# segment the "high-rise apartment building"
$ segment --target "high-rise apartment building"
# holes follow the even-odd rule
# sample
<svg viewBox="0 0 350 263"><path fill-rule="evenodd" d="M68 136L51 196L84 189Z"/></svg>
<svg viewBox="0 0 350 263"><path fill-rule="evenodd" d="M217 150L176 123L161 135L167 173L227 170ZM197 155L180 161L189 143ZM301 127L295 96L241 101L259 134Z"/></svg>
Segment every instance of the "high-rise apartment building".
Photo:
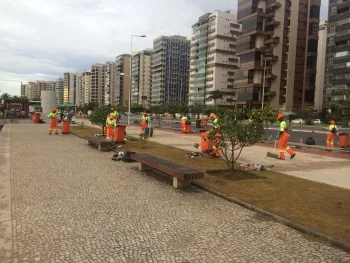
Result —
<svg viewBox="0 0 350 263"><path fill-rule="evenodd" d="M238 0L238 14L237 21L242 24L242 30L240 35L237 39L237 54L240 59L240 68L235 73L235 83L234 87L237 93L237 103L249 108L256 107L261 107L262 102L269 104L272 108L284 111L290 111L295 108L314 107L315 81L316 71L320 6L320 0Z"/></svg>
<svg viewBox="0 0 350 263"><path fill-rule="evenodd" d="M331 103L335 101L340 101L345 99L345 92L350 89L350 1L346 0L330 0L329 3L327 47L326 64L325 87L325 92L324 97L325 107L331 108Z"/></svg>
<svg viewBox="0 0 350 263"><path fill-rule="evenodd" d="M27 84L21 84L21 92L21 96L25 96L30 100L40 100L41 98L41 91L46 90L56 91L56 81L37 81L35 82L30 82ZM22 94L22 91L23 92L25 93Z"/></svg>
<svg viewBox="0 0 350 263"><path fill-rule="evenodd" d="M59 78L56 82L56 98L57 104L63 104L64 102L64 80L63 78Z"/></svg>
<svg viewBox="0 0 350 263"><path fill-rule="evenodd" d="M91 91L91 72L84 72L82 75L82 80L83 98L83 103L86 104L90 102L91 101L90 97Z"/></svg>
<svg viewBox="0 0 350 263"><path fill-rule="evenodd" d="M83 72L77 72L75 75L76 82L75 87L75 104L78 106L80 106L84 104L84 96L83 79Z"/></svg>
<svg viewBox="0 0 350 263"><path fill-rule="evenodd" d="M69 80L69 103L74 104L76 104L76 74L72 73L70 73Z"/></svg>
<svg viewBox="0 0 350 263"><path fill-rule="evenodd" d="M91 82L90 97L90 101L95 102L100 106L104 105L104 70L105 68L104 64L93 64L91 68Z"/></svg>
<svg viewBox="0 0 350 263"><path fill-rule="evenodd" d="M325 77L325 62L326 58L327 40L327 22L325 21L321 21L319 26L319 30L318 51L316 81L315 88L315 92L314 109L318 110L322 110L323 106L324 83Z"/></svg>
<svg viewBox="0 0 350 263"><path fill-rule="evenodd" d="M64 103L75 103L75 95L76 77L74 73L64 73L64 78L63 76L64 82L64 90L63 88Z"/></svg>
<svg viewBox="0 0 350 263"><path fill-rule="evenodd" d="M151 101L151 105L164 104L168 105L181 103L186 105L188 101L189 64L190 50L190 40L187 40L186 37L180 36L161 36L153 41L152 72Z"/></svg>
<svg viewBox="0 0 350 263"><path fill-rule="evenodd" d="M213 13L208 13L200 17L198 21L192 26L193 32L191 43L190 70L189 105L232 105L236 99L233 88L234 80L234 71L238 66L238 59L235 54L236 50L236 38L240 30L240 26L237 22L237 13L230 10L226 12L216 11ZM212 91L220 91L221 98L209 97Z"/></svg>
<svg viewBox="0 0 350 263"><path fill-rule="evenodd" d="M116 95L115 97L116 92L116 88L117 70L117 66L116 62L106 62L105 66L104 79L104 99L105 105L116 105Z"/></svg>
<svg viewBox="0 0 350 263"><path fill-rule="evenodd" d="M130 90L130 64L131 56L128 54L123 54L115 58L117 59L116 60L117 71L116 88L115 96L116 100L116 105L119 105L128 106Z"/></svg>
<svg viewBox="0 0 350 263"><path fill-rule="evenodd" d="M28 99L29 93L28 95L29 84L27 84L21 83L21 97L27 97Z"/></svg>
<svg viewBox="0 0 350 263"><path fill-rule="evenodd" d="M132 104L142 105L146 107L150 105L151 93L151 72L152 56L153 50L147 49L133 54L132 59Z"/></svg>

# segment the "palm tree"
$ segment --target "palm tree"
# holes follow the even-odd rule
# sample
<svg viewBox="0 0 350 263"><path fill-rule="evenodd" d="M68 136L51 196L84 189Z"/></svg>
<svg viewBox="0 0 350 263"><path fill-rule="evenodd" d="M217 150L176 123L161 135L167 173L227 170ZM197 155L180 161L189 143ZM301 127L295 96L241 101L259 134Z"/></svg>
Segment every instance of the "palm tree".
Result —
<svg viewBox="0 0 350 263"><path fill-rule="evenodd" d="M10 99L11 97L11 95L7 93L3 93L1 96L2 99Z"/></svg>
<svg viewBox="0 0 350 263"><path fill-rule="evenodd" d="M212 91L208 94L210 94L207 98L207 100L214 100L214 103L216 107L216 100L218 99L222 99L223 97L223 92L219 90L216 90Z"/></svg>

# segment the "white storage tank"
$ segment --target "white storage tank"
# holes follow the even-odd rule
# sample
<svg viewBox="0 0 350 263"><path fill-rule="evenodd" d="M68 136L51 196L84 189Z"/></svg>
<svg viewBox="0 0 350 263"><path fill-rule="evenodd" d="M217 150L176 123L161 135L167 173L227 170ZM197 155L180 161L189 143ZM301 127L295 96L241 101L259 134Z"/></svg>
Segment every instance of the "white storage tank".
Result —
<svg viewBox="0 0 350 263"><path fill-rule="evenodd" d="M47 115L51 112L52 108L56 108L56 91L44 90L42 91L41 92L41 102L42 112L45 116L47 113Z"/></svg>

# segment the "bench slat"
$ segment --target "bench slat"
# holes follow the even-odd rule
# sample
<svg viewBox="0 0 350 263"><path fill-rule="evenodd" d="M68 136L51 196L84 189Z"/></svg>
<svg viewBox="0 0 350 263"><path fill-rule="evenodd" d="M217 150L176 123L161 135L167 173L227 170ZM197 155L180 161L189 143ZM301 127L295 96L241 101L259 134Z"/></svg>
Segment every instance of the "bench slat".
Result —
<svg viewBox="0 0 350 263"><path fill-rule="evenodd" d="M197 170L182 166L173 162L165 160L155 156L148 154L132 154L131 158L136 161L144 164L157 170L161 171L165 173L173 176L181 180L187 181L190 180L203 178L203 173Z"/></svg>

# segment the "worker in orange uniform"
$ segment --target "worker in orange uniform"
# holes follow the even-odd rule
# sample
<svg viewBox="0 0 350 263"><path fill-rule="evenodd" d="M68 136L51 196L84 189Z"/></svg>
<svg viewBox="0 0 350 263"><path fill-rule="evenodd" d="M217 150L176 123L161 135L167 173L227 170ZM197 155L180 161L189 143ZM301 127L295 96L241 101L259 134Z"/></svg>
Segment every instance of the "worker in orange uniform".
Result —
<svg viewBox="0 0 350 263"><path fill-rule="evenodd" d="M285 156L284 152L285 150L291 155L290 159L293 159L296 155L294 151L288 146L288 142L290 137L290 134L289 134L286 121L284 120L284 116L281 112L277 117L278 121L280 121L279 136L278 135L279 140L278 144L279 150L279 155L280 153L279 159L284 160L285 160Z"/></svg>
<svg viewBox="0 0 350 263"><path fill-rule="evenodd" d="M333 120L330 121L330 126L328 128L329 131L327 135L327 147L334 147L334 139L336 134L338 130L338 128L335 124L335 121Z"/></svg>
<svg viewBox="0 0 350 263"><path fill-rule="evenodd" d="M183 114L181 120L181 128L182 132L185 132L187 118L185 114Z"/></svg>
<svg viewBox="0 0 350 263"><path fill-rule="evenodd" d="M110 140L113 139L114 134L114 130L117 124L115 119L114 115L110 114L110 115L106 120L106 128L107 126L106 133L106 140Z"/></svg>
<svg viewBox="0 0 350 263"><path fill-rule="evenodd" d="M49 136L50 135L51 135L53 129L55 130L55 134L58 135L58 116L59 116L57 111L54 107L51 112L48 116L48 117L50 120Z"/></svg>
<svg viewBox="0 0 350 263"><path fill-rule="evenodd" d="M112 107L111 110L110 115L112 115L115 119L117 123L118 121L118 115L119 115L117 111L116 111L114 107Z"/></svg>
<svg viewBox="0 0 350 263"><path fill-rule="evenodd" d="M139 135L143 135L145 130L147 127L150 120L150 118L148 116L147 112L144 112L142 116L141 117L141 134Z"/></svg>
<svg viewBox="0 0 350 263"><path fill-rule="evenodd" d="M220 157L220 146L222 134L220 133L221 129L221 126L219 125L219 121L216 115L217 114L211 113L209 117L212 120L213 130L208 132L215 136L214 140L212 140L213 149L211 154L210 155L214 157Z"/></svg>

